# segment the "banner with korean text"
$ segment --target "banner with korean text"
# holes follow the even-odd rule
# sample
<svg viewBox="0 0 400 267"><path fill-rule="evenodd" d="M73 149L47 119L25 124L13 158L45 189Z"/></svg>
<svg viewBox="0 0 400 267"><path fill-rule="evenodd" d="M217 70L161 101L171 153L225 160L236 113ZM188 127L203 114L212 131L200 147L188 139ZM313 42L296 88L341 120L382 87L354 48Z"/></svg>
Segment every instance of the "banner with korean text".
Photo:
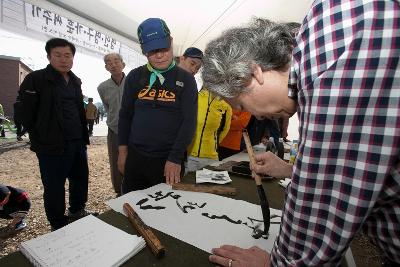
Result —
<svg viewBox="0 0 400 267"><path fill-rule="evenodd" d="M121 45L119 41L100 32L95 29L85 26L80 23L59 15L49 10L44 9L38 6L27 3L25 3L26 24L28 29L30 29L44 33L55 37L67 39L69 41L79 46L104 54L115 52L118 53Z"/></svg>

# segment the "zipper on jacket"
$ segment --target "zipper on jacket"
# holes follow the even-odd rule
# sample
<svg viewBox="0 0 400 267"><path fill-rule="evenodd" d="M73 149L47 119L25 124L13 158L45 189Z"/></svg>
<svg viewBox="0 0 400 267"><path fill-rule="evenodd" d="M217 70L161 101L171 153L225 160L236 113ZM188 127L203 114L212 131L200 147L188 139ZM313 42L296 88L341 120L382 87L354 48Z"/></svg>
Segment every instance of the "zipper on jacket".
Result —
<svg viewBox="0 0 400 267"><path fill-rule="evenodd" d="M207 121L209 111L211 104L212 103L214 99L213 98L210 103L210 100L211 94L208 90L208 106L207 108L205 120L203 125L201 134L200 139L198 151L197 157L201 156L200 155L200 152L202 143L202 139L203 137L204 131Z"/></svg>

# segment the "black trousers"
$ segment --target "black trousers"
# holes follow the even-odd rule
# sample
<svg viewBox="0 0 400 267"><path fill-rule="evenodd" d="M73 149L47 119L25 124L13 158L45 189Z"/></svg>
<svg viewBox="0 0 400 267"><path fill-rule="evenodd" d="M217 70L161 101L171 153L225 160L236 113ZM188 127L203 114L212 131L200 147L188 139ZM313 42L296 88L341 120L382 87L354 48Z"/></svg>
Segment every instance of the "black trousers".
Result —
<svg viewBox="0 0 400 267"><path fill-rule="evenodd" d="M87 119L88 129L90 135L94 134L93 133L93 131L94 119Z"/></svg>
<svg viewBox="0 0 400 267"><path fill-rule="evenodd" d="M69 180L69 212L74 213L84 209L87 201L88 193L88 166L86 146L82 140L74 140L65 142L64 152L60 155L53 155L38 153L36 154L39 161L42 182L44 187L44 204L46 215L53 229L58 229L68 224L68 218L65 214L66 207L65 200L65 184L67 177Z"/></svg>
<svg viewBox="0 0 400 267"><path fill-rule="evenodd" d="M26 131L23 127L21 123L15 122L16 130L17 137L19 137L23 136L26 132Z"/></svg>
<svg viewBox="0 0 400 267"><path fill-rule="evenodd" d="M146 156L136 151L133 147L129 146L128 149L128 153L125 166L125 174L123 178L122 185L122 195L132 191L145 189L160 183L165 183L164 169L167 158L155 158ZM184 165L182 161L181 166L181 177L183 176L184 170Z"/></svg>
<svg viewBox="0 0 400 267"><path fill-rule="evenodd" d="M4 120L0 119L0 133L1 137L5 137L5 132L4 128L3 121Z"/></svg>

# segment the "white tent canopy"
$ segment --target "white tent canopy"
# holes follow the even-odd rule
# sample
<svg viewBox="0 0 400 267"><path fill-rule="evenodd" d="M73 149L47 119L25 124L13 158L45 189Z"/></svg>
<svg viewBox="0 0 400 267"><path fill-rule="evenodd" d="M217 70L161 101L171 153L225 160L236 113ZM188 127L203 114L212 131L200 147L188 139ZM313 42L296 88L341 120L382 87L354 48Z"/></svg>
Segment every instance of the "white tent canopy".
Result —
<svg viewBox="0 0 400 267"><path fill-rule="evenodd" d="M77 15L78 17L102 26L124 43L129 42L137 42L136 30L140 22L150 17L159 17L164 19L169 27L174 40L174 54L179 55L189 46L195 46L203 50L208 41L216 36L229 27L246 23L254 16L267 18L275 21L290 22L301 22L311 5L312 0L207 0L196 1L180 0L154 0L150 1L134 0L52 0L46 1L28 0L26 1L52 10L56 7L61 8L57 11L62 15L62 10L66 10Z"/></svg>

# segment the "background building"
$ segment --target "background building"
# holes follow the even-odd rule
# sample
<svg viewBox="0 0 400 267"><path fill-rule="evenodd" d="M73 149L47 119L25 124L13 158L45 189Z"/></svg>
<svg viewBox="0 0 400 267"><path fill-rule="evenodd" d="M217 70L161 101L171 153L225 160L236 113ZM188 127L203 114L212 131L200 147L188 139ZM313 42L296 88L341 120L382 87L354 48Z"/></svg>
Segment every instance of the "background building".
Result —
<svg viewBox="0 0 400 267"><path fill-rule="evenodd" d="M32 70L28 66L23 63L19 57L15 57L7 56L0 55L0 102L3 106L5 115L11 119L13 118L14 111L13 104L15 103L19 88L20 85L24 79Z"/></svg>

